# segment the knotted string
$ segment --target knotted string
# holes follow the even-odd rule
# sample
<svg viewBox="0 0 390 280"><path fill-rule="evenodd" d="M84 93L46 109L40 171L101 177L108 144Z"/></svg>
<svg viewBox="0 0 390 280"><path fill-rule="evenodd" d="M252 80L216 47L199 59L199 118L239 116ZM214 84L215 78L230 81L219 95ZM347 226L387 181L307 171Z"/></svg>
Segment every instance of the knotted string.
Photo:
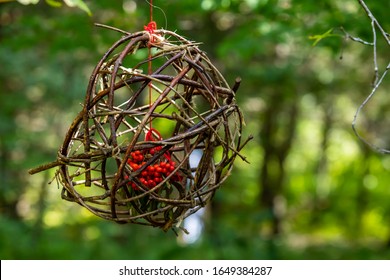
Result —
<svg viewBox="0 0 390 280"><path fill-rule="evenodd" d="M154 33L157 28L157 25L155 21L150 21L145 27L144 25L144 30L148 32L149 32L149 33L151 37L150 39L150 43L152 43L156 42L156 37L155 39Z"/></svg>

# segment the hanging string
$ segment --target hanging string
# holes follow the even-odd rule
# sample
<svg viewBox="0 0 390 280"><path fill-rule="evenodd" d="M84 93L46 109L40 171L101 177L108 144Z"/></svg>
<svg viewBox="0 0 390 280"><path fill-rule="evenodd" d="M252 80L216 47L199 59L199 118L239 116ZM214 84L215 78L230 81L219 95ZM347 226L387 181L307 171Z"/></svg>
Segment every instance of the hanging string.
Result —
<svg viewBox="0 0 390 280"><path fill-rule="evenodd" d="M153 0L149 0L149 6L150 18L150 22L154 21L153 20Z"/></svg>
<svg viewBox="0 0 390 280"><path fill-rule="evenodd" d="M153 0L149 0L148 2L149 4L150 20L149 22L144 28L145 31L149 32L150 36L150 37L148 45L148 75L151 76L153 71L152 66L152 53L151 49L152 45L155 41L154 32L157 28L157 24L153 20ZM153 88L152 85L152 81L150 81L148 85L149 93L149 107L151 107L152 103L152 92ZM149 126L150 126L150 130L152 130L152 117L150 117Z"/></svg>
<svg viewBox="0 0 390 280"><path fill-rule="evenodd" d="M153 9L158 9L161 13L164 18L165 26L164 28L167 29L168 21L167 16L163 9L161 7L154 5L153 6L153 1L151 1L145 0L146 3L150 5ZM153 11L151 11L151 14L153 14Z"/></svg>

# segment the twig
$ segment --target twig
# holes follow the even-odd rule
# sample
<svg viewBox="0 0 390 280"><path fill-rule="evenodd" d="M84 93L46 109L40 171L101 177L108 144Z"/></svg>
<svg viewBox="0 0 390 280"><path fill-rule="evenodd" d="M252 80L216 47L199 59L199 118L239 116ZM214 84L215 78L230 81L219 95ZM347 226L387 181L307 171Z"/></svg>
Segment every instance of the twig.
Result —
<svg viewBox="0 0 390 280"><path fill-rule="evenodd" d="M363 0L358 0L359 3L363 8L367 14L371 21L373 25L377 27L380 31L382 34L382 35L386 41L389 46L390 44L390 40L388 36L388 33L386 32L385 31L374 16L368 7Z"/></svg>
<svg viewBox="0 0 390 280"><path fill-rule="evenodd" d="M358 138L360 140L372 148L382 153L390 153L390 150L379 147L371 143L362 137L357 130L356 125L358 117L361 111L373 97L382 83L390 68L390 62L387 66L381 76L379 76L379 70L377 58L377 38L376 27L378 29L389 46L390 46L390 40L388 34L382 27L377 20L363 0L358 0L359 3L365 11L371 21L371 25L373 36L373 42L371 43L364 41L359 38L356 38L347 33L342 29L342 30L348 37L357 42L372 46L373 48L374 74L374 76L372 84L373 88L370 93L358 108L353 118L352 124L352 128L354 133Z"/></svg>

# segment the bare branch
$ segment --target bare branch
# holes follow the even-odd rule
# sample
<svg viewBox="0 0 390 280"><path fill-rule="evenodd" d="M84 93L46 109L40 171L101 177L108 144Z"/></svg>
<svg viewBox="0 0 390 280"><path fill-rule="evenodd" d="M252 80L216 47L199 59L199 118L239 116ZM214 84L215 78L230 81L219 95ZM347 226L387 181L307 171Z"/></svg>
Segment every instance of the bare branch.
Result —
<svg viewBox="0 0 390 280"><path fill-rule="evenodd" d="M361 141L379 152L387 154L390 153L390 150L383 148L379 147L365 139L358 131L356 127L357 120L359 115L363 109L373 97L382 83L387 74L390 68L390 64L389 62L381 75L380 76L377 57L377 29L378 29L389 46L390 44L389 34L384 30L368 7L363 0L357 0L362 7L368 16L371 21L371 25L373 37L373 43L367 42L359 38L352 36L343 29L341 27L341 31L347 36L345 37L352 40L363 44L368 45L373 47L373 53L374 75L372 85L372 89L370 93L361 104L358 108L354 116L352 123L352 128L354 133Z"/></svg>

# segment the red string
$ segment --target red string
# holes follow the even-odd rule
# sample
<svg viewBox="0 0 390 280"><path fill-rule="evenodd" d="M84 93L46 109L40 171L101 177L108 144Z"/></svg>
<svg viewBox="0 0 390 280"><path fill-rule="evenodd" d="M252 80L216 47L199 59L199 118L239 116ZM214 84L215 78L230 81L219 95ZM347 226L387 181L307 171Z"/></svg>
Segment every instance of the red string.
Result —
<svg viewBox="0 0 390 280"><path fill-rule="evenodd" d="M155 21L153 21L153 1L149 0L150 10L150 21L145 27L144 25L144 30L148 32L150 35L150 37L148 45L148 76L152 75L153 70L152 69L152 61L151 44L156 42L154 34L156 29L157 29L157 25ZM152 85L152 81L150 81L148 87L149 85L149 107L151 107L152 103L152 89L153 89ZM149 126L150 126L150 130L152 130L152 117L150 117Z"/></svg>
<svg viewBox="0 0 390 280"><path fill-rule="evenodd" d="M163 139L159 131L153 128L149 128L151 129L146 133L145 140L146 141L159 141ZM156 134L157 134L157 138L154 137L153 132Z"/></svg>
<svg viewBox="0 0 390 280"><path fill-rule="evenodd" d="M151 44L156 42L156 40L154 36L155 30L157 29L157 25L155 21L153 21L153 4L152 0L149 1L150 7L150 21L144 28L145 31L149 32L150 36L150 38L148 46L148 74L151 75L152 73L152 63ZM163 139L159 131L158 130L153 128L152 125L152 119L150 116L150 121L149 125L150 127L148 132L146 133L145 138L146 141L160 141ZM152 104L152 81L150 81L149 84L149 106L153 105ZM170 161L171 160L171 156L169 152L165 152L167 153L164 153L164 157ZM153 134L153 133L157 135L157 139Z"/></svg>
<svg viewBox="0 0 390 280"><path fill-rule="evenodd" d="M151 76L153 71L152 66L152 54L151 50L152 44L156 42L156 39L154 35L157 28L157 25L155 21L153 21L153 1L149 0L150 8L150 21L145 27L144 25L144 30L150 34L150 38L148 44L148 75ZM149 125L149 129L145 136L145 141L159 141L163 140L162 136L158 130L152 127L152 116L150 116ZM168 167L174 169L175 162L172 161L170 152L167 151L163 154L166 159L170 167ZM136 171L136 165L138 169L139 168L138 164L135 160L135 156L136 151L128 161L129 165ZM150 80L148 85L149 87L149 107L153 106L152 105L152 80ZM150 153L152 155L162 149L162 146L157 146L150 149L146 150L146 153ZM148 183L149 189L157 185L160 181L156 181L156 176L153 181L149 180ZM171 181L181 181L183 177L177 174L173 174ZM140 190L134 182L131 185L134 190ZM141 183L145 185L147 183L141 181L146 179L143 177L140 178ZM158 180L162 180L160 171L159 177L157 177ZM139 160L139 161L143 161L143 157ZM160 162L160 166L162 166L163 162ZM128 175L125 179L128 179ZM163 173L166 175L168 173Z"/></svg>
<svg viewBox="0 0 390 280"><path fill-rule="evenodd" d="M154 21L153 20L153 0L149 0L149 4L150 18L150 22Z"/></svg>

